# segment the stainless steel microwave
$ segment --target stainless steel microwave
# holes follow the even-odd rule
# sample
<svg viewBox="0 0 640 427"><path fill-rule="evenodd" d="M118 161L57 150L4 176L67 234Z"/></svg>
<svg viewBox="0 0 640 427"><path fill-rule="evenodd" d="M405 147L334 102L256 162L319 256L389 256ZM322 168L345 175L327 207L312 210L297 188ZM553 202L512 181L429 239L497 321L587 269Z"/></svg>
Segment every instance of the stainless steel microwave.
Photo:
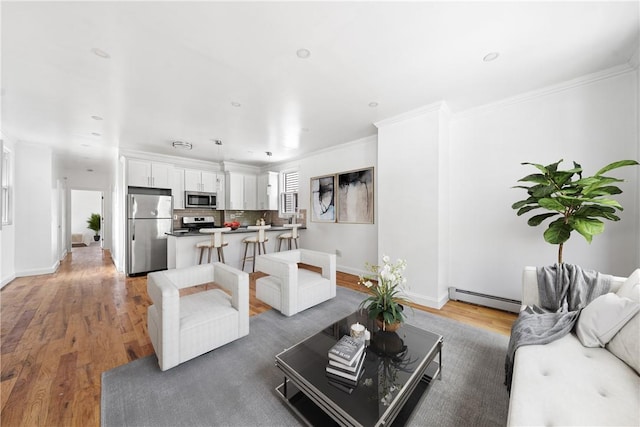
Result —
<svg viewBox="0 0 640 427"><path fill-rule="evenodd" d="M201 192L189 191L185 191L185 208L197 208L212 209L216 209L217 199L217 193Z"/></svg>

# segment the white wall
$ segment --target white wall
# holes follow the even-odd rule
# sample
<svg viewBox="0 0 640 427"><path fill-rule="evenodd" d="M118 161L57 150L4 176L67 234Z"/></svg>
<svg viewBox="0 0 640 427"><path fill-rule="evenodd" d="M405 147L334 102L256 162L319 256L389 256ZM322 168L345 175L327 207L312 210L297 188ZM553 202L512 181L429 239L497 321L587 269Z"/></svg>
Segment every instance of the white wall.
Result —
<svg viewBox="0 0 640 427"><path fill-rule="evenodd" d="M403 115L378 122L378 205L379 231L378 251L380 256L387 255L394 259L401 258L406 260L407 295L416 303L438 308L446 303L449 265L448 254L448 212L449 208L447 183L448 165L448 109L444 103L437 103Z"/></svg>
<svg viewBox="0 0 640 427"><path fill-rule="evenodd" d="M517 216L510 206L526 196L525 190L512 189L517 180L537 170L519 164L524 161L546 164L565 159L564 168L570 168L574 159L582 165L587 175L591 175L604 165L620 159L639 159L638 126L638 84L636 72L617 72L607 78L602 75L592 76L454 116L451 129L451 166L449 175L451 194L451 286L519 300L521 296L521 272L524 265L539 266L553 264L557 259L557 246L544 242L542 235L547 223L536 227L527 226L526 220L530 215ZM620 186L624 193L616 197L625 209L619 222L606 222L604 233L594 237L591 246L578 233L573 233L564 250L564 261L592 269L624 276L640 265L640 251L638 167L614 170L611 175L626 179Z"/></svg>
<svg viewBox="0 0 640 427"><path fill-rule="evenodd" d="M53 161L51 149L44 146L21 142L15 145L15 241L15 268L17 276L23 276L52 273L57 269L59 262L57 258L56 217L57 201L55 197L55 184L52 179L53 173Z"/></svg>
<svg viewBox="0 0 640 427"><path fill-rule="evenodd" d="M301 246L310 249L333 253L337 250L341 251L342 256L336 258L338 270L355 274L365 273L365 262L378 262L377 247L378 228L376 219L374 224L313 223L310 219L310 178L364 168L372 166L376 167L377 147L377 137L370 137L339 145L334 148L321 151L298 161L275 166L269 170L280 171L298 167L300 175L299 207L307 210L307 229L301 232ZM373 178L376 186L377 178ZM378 199L374 194L374 200Z"/></svg>
<svg viewBox="0 0 640 427"><path fill-rule="evenodd" d="M14 209L11 213L11 216L14 220L10 225L3 225L0 231L0 288L6 285L16 277L15 267L15 203L13 203ZM12 158L13 156L12 180L15 184L15 146L12 140L2 133L3 144L11 153Z"/></svg>
<svg viewBox="0 0 640 427"><path fill-rule="evenodd" d="M87 232L93 234L95 233L88 228L87 220L88 220L92 213L96 213L101 214L101 199L102 195L100 191L80 190L71 190L71 233L74 234L78 233L83 234Z"/></svg>

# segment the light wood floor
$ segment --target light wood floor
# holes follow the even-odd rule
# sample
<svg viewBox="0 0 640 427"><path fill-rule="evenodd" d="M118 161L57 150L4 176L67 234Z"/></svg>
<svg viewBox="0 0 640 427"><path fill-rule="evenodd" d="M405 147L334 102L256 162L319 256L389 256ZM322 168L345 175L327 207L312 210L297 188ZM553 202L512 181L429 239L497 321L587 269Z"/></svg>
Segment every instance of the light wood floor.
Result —
<svg viewBox="0 0 640 427"><path fill-rule="evenodd" d="M101 372L154 353L147 334L146 313L149 302L146 290L146 277L128 278L116 272L108 253L96 246L74 248L54 274L19 278L4 287L0 293L1 393L1 406L0 423L2 427L19 426L100 426L100 415ZM514 314L458 302L448 302L442 310L423 309L430 312L507 335L515 318ZM271 308L255 299L255 273L252 277L251 292L251 316ZM357 289L357 277L338 272L338 285Z"/></svg>

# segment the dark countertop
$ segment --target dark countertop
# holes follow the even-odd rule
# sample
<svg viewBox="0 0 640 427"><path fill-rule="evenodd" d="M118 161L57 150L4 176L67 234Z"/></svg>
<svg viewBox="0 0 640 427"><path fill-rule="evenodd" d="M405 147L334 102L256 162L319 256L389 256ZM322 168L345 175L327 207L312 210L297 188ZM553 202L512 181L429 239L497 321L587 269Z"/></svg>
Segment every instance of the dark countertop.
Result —
<svg viewBox="0 0 640 427"><path fill-rule="evenodd" d="M188 237L197 236L201 237L208 236L210 235L206 233L201 233L198 231L193 231L181 232L179 228L170 233L164 233L167 235L177 237ZM239 227L238 229L225 232L222 234L234 234L251 233L255 233L257 230L249 230L245 227ZM292 229L281 226L273 226L270 228L265 230L266 232L273 231L289 231ZM299 231L307 228L305 227L299 227ZM215 228L223 228L221 227L212 227Z"/></svg>

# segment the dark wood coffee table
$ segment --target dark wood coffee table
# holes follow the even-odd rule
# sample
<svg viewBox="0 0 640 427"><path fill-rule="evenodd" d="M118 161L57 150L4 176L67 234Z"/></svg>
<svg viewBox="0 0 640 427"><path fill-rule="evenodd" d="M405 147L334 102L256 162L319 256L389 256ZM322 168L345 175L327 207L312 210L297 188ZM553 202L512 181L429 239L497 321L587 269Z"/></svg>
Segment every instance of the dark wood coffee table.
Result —
<svg viewBox="0 0 640 427"><path fill-rule="evenodd" d="M441 377L443 336L405 324L395 333L379 331L372 321L366 318L366 312L358 312L344 318L277 355L275 364L284 372L284 382L276 388L277 392L297 415L310 425L323 425L374 426L395 424L400 425L407 421L432 379ZM357 322L366 325L372 335L370 344L367 348L363 375L355 387L337 385L326 376L325 369L328 362L327 351L344 335L349 334L350 325Z"/></svg>

